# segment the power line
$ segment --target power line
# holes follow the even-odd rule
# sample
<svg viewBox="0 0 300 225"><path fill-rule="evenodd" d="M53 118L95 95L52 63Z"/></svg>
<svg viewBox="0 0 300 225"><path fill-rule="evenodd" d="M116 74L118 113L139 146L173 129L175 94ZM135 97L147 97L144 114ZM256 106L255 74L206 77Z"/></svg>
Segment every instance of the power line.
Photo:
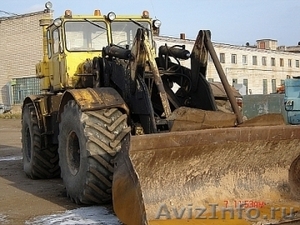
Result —
<svg viewBox="0 0 300 225"><path fill-rule="evenodd" d="M12 13L6 11L0 10L0 13L2 13L13 16L18 16L18 14Z"/></svg>

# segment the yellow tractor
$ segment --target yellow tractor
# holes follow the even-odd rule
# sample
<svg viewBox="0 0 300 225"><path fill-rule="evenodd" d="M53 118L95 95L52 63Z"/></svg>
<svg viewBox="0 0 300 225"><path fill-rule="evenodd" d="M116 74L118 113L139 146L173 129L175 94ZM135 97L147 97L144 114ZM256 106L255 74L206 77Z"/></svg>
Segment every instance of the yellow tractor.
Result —
<svg viewBox="0 0 300 225"><path fill-rule="evenodd" d="M46 17L40 21L43 31L43 59L36 67L43 94L36 96L29 96L24 100L22 112L22 147L25 174L34 179L51 178L61 175L68 195L75 203L92 204L104 204L112 201L115 213L122 222L131 225L154 224L203 224L252 224L254 220L260 222L297 220L297 215L286 207L300 207L296 199L299 195L299 178L300 130L298 126L285 125L280 115L261 116L243 123L237 102L212 45L210 31L200 30L191 53L183 46L156 46L152 36L159 34L160 20L152 20L146 10L139 16L121 16L111 12L104 16L97 9L92 16L73 15L70 10L66 10L65 15L54 20ZM205 78L209 52L213 60L234 113L219 111L210 84ZM191 69L181 66L180 60L191 59ZM45 6L50 10L49 3Z"/></svg>

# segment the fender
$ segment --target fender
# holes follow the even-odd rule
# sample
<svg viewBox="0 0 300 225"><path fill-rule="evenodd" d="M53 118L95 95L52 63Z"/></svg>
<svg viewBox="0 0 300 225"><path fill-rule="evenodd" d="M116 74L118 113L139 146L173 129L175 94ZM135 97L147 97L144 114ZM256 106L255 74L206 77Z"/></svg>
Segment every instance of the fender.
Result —
<svg viewBox="0 0 300 225"><path fill-rule="evenodd" d="M108 87L102 87L100 88L92 88L78 89L74 89L66 90L63 95L61 101L59 108L58 119L60 122L60 116L63 111L65 106L69 100L75 100L78 105L82 111L99 110L99 109L110 108L114 107L119 108L128 115L129 113L129 109L125 102L119 93L115 89Z"/></svg>
<svg viewBox="0 0 300 225"><path fill-rule="evenodd" d="M38 123L39 129L44 129L44 125L42 124L44 124L42 113L40 107L37 107L36 101L39 101L42 96L38 95L32 95L28 96L24 99L22 107L22 113L23 115L24 106L29 103L32 103L34 107L37 114Z"/></svg>

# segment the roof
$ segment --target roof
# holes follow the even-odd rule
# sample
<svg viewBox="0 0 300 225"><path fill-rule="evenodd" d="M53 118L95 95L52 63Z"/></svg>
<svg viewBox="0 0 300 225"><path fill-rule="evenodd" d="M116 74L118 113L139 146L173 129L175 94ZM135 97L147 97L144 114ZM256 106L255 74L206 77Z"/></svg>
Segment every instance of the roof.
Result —
<svg viewBox="0 0 300 225"><path fill-rule="evenodd" d="M33 16L42 14L49 13L45 10L41 11L40 11L29 13L23 14L10 16L0 17L0 23L1 21L10 20L19 19L21 18Z"/></svg>
<svg viewBox="0 0 300 225"><path fill-rule="evenodd" d="M214 47L228 48L238 50L246 50L259 52L272 53L276 51L277 52L279 52L283 54L297 54L298 51L295 52L282 50L278 49L274 50L266 49L261 49L256 47L258 46L251 46L237 45L224 43L212 42ZM168 42L170 43L171 42L175 43L179 45L194 45L195 41L196 40L190 39L181 39L176 37L162 36L154 36L154 39L157 41Z"/></svg>
<svg viewBox="0 0 300 225"><path fill-rule="evenodd" d="M277 42L277 40L268 38L262 38L264 39L260 39L256 40L257 42L260 41L272 41Z"/></svg>

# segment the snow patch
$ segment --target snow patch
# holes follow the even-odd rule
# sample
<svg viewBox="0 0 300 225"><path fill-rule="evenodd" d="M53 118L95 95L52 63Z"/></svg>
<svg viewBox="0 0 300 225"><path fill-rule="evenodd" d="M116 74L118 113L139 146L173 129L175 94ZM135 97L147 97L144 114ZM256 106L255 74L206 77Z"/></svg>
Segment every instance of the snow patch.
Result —
<svg viewBox="0 0 300 225"><path fill-rule="evenodd" d="M72 210L68 210L61 214L55 214L47 216L40 216L25 222L26 225L73 225L78 224L82 225L86 224L93 225L121 225L121 223L115 215L105 207L97 206L93 206L89 207L83 207Z"/></svg>
<svg viewBox="0 0 300 225"><path fill-rule="evenodd" d="M20 156L9 156L5 157L0 157L0 162L3 161L11 161L20 160L24 157Z"/></svg>
<svg viewBox="0 0 300 225"><path fill-rule="evenodd" d="M0 224L8 224L9 221L6 219L8 217L6 215L0 214Z"/></svg>

